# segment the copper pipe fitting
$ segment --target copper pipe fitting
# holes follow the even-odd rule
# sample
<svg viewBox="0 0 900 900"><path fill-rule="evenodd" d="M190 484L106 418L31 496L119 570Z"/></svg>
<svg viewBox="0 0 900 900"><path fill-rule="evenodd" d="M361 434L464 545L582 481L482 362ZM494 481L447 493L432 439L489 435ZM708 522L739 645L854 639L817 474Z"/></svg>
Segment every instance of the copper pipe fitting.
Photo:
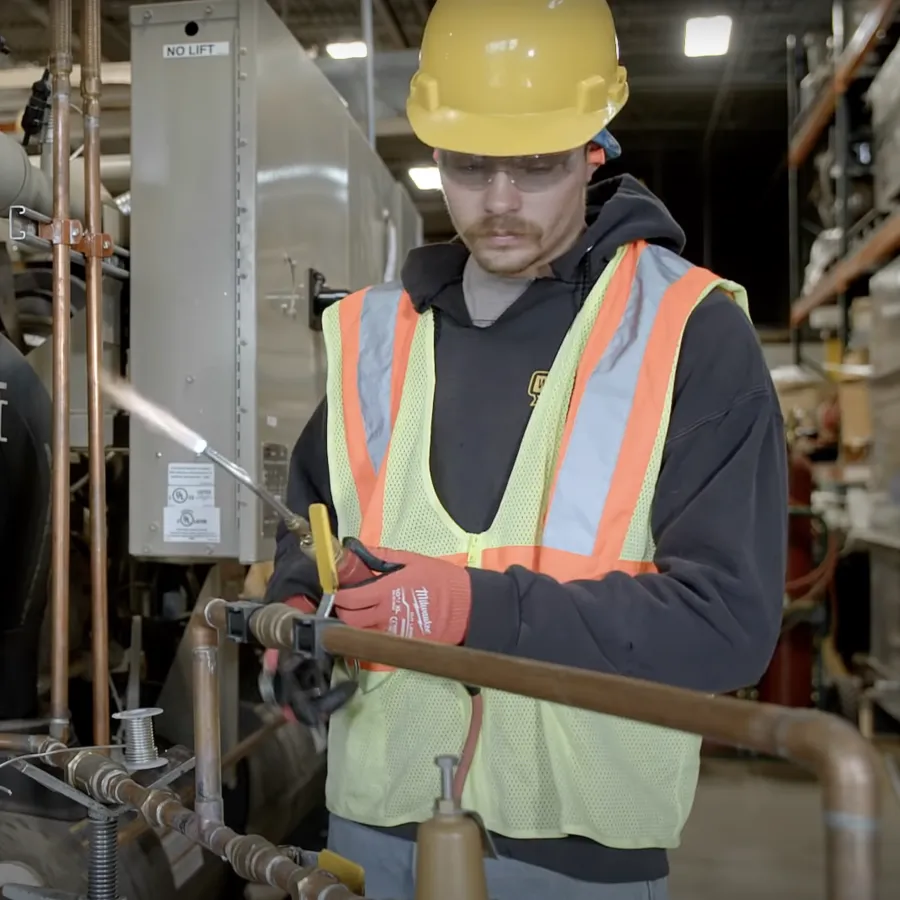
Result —
<svg viewBox="0 0 900 900"><path fill-rule="evenodd" d="M67 782L103 803L128 805L138 810L151 825L175 830L229 863L241 878L259 884L267 884L287 892L293 900L357 900L358 896L342 885L334 875L315 868L298 866L281 850L260 836L239 834L222 824L208 820L186 808L169 791L145 788L133 780L117 765L97 752L70 750L63 764Z"/></svg>
<svg viewBox="0 0 900 900"><path fill-rule="evenodd" d="M22 754L35 755L51 753L68 749L65 744L49 736L45 735L0 734L0 751L4 751Z"/></svg>
<svg viewBox="0 0 900 900"><path fill-rule="evenodd" d="M192 653L195 774L195 793L194 810L206 821L223 822L222 770L218 654L218 632L204 621L201 616L195 615L189 625Z"/></svg>

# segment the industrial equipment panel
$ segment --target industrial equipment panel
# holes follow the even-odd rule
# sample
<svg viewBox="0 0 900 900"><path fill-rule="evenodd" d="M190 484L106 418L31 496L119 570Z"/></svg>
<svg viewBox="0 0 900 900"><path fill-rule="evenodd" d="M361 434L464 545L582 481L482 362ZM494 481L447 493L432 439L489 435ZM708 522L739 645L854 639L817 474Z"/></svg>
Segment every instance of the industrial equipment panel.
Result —
<svg viewBox="0 0 900 900"><path fill-rule="evenodd" d="M284 497L292 446L324 394L325 359L321 337L308 323L312 272L322 273L330 289L352 290L383 281L390 247L386 231L397 187L346 109L345 102L272 9L261 0L226 0L217 3L185 2L132 7L132 380L145 395L171 409L274 493ZM272 558L277 520L248 491L171 443L131 423L130 550L138 557L181 559L237 559L245 563ZM412 246L400 237L395 250L401 260ZM408 224L396 234L411 234Z"/></svg>

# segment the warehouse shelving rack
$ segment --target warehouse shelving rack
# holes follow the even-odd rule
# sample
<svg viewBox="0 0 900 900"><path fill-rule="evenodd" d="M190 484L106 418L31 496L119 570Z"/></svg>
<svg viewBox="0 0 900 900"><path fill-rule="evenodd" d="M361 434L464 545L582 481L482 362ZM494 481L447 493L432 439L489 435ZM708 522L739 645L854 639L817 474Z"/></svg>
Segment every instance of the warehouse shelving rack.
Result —
<svg viewBox="0 0 900 900"><path fill-rule="evenodd" d="M802 350L802 327L813 310L836 298L840 309L840 335L845 347L849 338L849 289L854 281L888 260L900 249L900 209L886 216L869 214L854 227L849 218L850 115L847 91L862 68L867 57L880 41L900 10L900 0L876 0L848 41L845 32L845 5L843 0L835 0L832 13L833 75L820 89L816 98L801 115L799 107L799 82L797 70L797 38L793 34L787 38L787 75L789 131L788 163L789 197L789 254L791 306L790 320L794 362L799 365L804 362ZM801 296L803 263L802 259L799 178L800 170L833 120L835 125L836 200L836 222L841 234L838 260L822 277L811 292Z"/></svg>

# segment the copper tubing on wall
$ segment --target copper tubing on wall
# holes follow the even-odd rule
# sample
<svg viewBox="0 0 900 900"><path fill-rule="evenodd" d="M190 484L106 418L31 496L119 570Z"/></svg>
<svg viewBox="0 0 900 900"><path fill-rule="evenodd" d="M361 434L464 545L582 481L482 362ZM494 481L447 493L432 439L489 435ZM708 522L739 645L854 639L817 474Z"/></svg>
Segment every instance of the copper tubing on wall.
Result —
<svg viewBox="0 0 900 900"><path fill-rule="evenodd" d="M218 631L210 626L199 616L194 616L189 626L192 651L195 774L195 794L194 809L206 821L223 822L222 771L218 656Z"/></svg>
<svg viewBox="0 0 900 900"><path fill-rule="evenodd" d="M104 423L100 387L103 319L102 296L102 260L98 243L103 232L100 173L100 142L101 0L84 0L83 10L81 91L83 102L86 219L85 228L86 286L90 502L90 532L92 635L93 733L94 745L110 744L108 603L107 598L107 544Z"/></svg>
<svg viewBox="0 0 900 900"><path fill-rule="evenodd" d="M267 884L289 893L293 900L352 900L359 897L340 884L335 876L318 869L300 867L275 846L260 836L239 834L222 824L204 819L201 815L185 808L169 791L145 788L130 778L118 765L93 751L69 751L64 764L67 782L102 802L128 805L138 810L150 824L175 830L229 863L241 878L259 884Z"/></svg>
<svg viewBox="0 0 900 900"><path fill-rule="evenodd" d="M69 725L68 694L69 632L70 504L69 391L70 334L70 245L58 239L52 245L53 285L52 340L52 488L51 511L52 534L51 579L52 653L50 731L56 738L67 740ZM51 26L53 46L49 65L52 81L53 147L53 221L59 238L69 217L70 193L69 163L72 20L71 0L51 0Z"/></svg>
<svg viewBox="0 0 900 900"><path fill-rule="evenodd" d="M5 733L0 735L0 751L22 754L41 754L58 749L64 749L64 745L55 739L45 735L34 735Z"/></svg>
<svg viewBox="0 0 900 900"><path fill-rule="evenodd" d="M814 772L823 785L823 812L826 831L827 900L875 900L877 891L877 842L880 806L877 755L853 727L836 717L809 710L799 710L705 694L636 680L485 652L357 630L338 624L322 629L322 648L335 656L372 662L456 681L701 735L716 742L786 758ZM292 649L293 620L301 615L288 606L274 604L264 607L249 620L253 634L265 647ZM204 615L216 627L224 627L227 607L222 600L209 602Z"/></svg>

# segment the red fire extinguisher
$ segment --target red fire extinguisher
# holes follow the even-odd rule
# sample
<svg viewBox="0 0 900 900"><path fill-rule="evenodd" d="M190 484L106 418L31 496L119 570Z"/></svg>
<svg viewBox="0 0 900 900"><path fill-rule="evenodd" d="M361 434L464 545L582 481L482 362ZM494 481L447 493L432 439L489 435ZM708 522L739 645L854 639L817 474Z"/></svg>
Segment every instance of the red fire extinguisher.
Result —
<svg viewBox="0 0 900 900"><path fill-rule="evenodd" d="M798 708L810 707L813 701L814 627L811 623L800 621L783 631L768 669L758 687L758 697L760 701ZM803 581L815 568L813 532L813 519L808 515L790 515L788 535L787 587L786 594L789 600L796 600L808 593L810 586ZM810 508L813 482L811 466L805 457L793 456L789 463L789 489L791 506L806 510Z"/></svg>

